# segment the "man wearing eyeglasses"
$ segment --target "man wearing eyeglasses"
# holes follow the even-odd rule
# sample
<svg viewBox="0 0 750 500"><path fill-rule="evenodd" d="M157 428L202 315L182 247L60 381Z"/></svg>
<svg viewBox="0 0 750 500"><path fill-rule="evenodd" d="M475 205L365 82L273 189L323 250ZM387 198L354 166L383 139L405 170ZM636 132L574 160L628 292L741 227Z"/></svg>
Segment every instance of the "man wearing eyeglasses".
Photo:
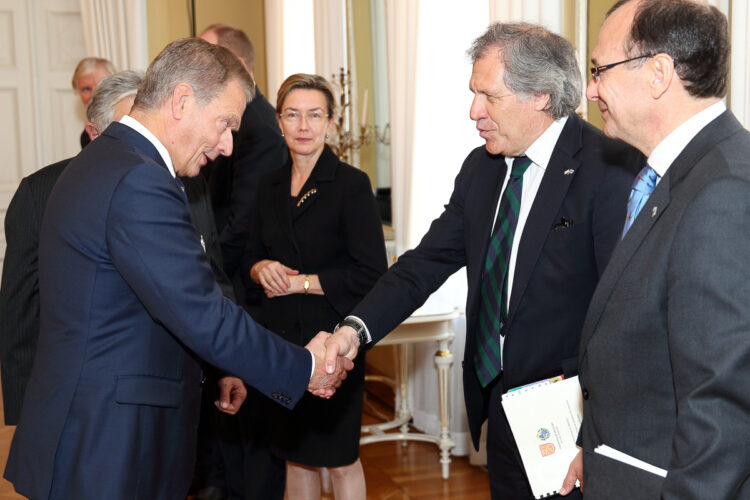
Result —
<svg viewBox="0 0 750 500"><path fill-rule="evenodd" d="M634 183L621 243L617 246L593 296L581 337L579 373L584 398L582 431L584 491L593 498L733 499L750 497L750 300L750 136L721 101L727 90L729 42L726 17L714 7L688 0L618 2L607 15L591 58L595 66L586 96L601 108L605 133L637 147L649 160Z"/></svg>
<svg viewBox="0 0 750 500"><path fill-rule="evenodd" d="M487 457L493 499L533 498L501 404L502 394L515 387L561 374L576 375L580 331L591 294L620 235L630 185L643 160L636 150L608 138L574 114L581 100L581 77L571 44L539 26L527 24L495 24L476 40L469 52L474 64L469 86L475 96L469 113L486 145L471 151L457 177L451 200L415 250L405 253L328 341L329 353L353 354L362 345L376 343L424 302L450 275L466 265L469 291L466 308L467 329L463 373L465 403L473 442L478 447L482 423L488 418Z"/></svg>

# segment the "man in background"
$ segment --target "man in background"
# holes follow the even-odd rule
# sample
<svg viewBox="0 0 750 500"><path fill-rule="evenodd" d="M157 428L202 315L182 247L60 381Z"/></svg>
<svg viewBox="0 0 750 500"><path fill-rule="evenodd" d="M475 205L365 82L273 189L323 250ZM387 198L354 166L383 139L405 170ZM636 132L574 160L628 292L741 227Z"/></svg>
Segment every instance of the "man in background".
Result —
<svg viewBox="0 0 750 500"><path fill-rule="evenodd" d="M255 85L255 95L243 113L240 129L233 135L234 149L231 156L222 156L206 165L202 172L207 179L223 254L224 269L232 281L239 304L244 306L256 320L260 320L260 306L263 290L241 275L240 261L247 242L256 204L258 182L264 174L283 165L288 160L288 152L279 128L275 110ZM282 500L285 484L285 462L272 455L266 441L266 425L263 412L259 411L262 395L252 388L248 388L248 402L236 417L211 412L201 425L203 439L198 459L199 466L198 475L204 475L207 486L198 496L206 500L222 498L217 490L224 486L229 499L264 500ZM254 82L254 67L255 55L252 42L243 31L225 24L212 24L199 35L202 39L229 49L240 60ZM211 397L203 405L210 409Z"/></svg>
<svg viewBox="0 0 750 500"><path fill-rule="evenodd" d="M573 47L564 39L536 25L497 23L475 41L469 52L474 64L469 86L475 96L469 113L486 145L471 151L457 176L451 199L417 247L401 256L328 341L331 367L336 354L354 355L357 350L376 343L420 306L449 276L465 265L468 279L466 348L463 363L464 396L473 444L478 447L482 423L488 418L487 455L492 499L533 498L513 436L501 405L502 394L521 385L564 374L567 378L576 374L580 331L590 297L619 238L630 183L640 166L641 156L630 147L609 139L574 113L581 100L582 83Z"/></svg>
<svg viewBox="0 0 750 500"><path fill-rule="evenodd" d="M170 43L149 66L130 113L109 127L64 169L48 201L41 229L39 268L41 322L37 353L5 473L19 492L33 499L104 498L185 498L192 475L201 387L201 359L243 379L280 404L292 408L306 389L329 398L351 367L351 362L333 376L325 374L323 358L325 335L317 336L305 349L288 344L261 327L222 294L210 269L200 237L193 227L184 190L176 175L194 177L208 160L232 151L232 130L237 130L246 102L252 98L252 84L237 58L225 49L191 37Z"/></svg>
<svg viewBox="0 0 750 500"><path fill-rule="evenodd" d="M5 218L6 251L0 288L0 367L2 371L2 385L5 425L17 425L21 410L21 405L31 371L39 329L38 248L42 217L49 196L56 181L71 159L69 158L43 168L22 179L9 205ZM102 79L93 95L87 95L87 121L85 132L92 141L113 121L117 121L130 110L142 77L136 73L125 71Z"/></svg>
<svg viewBox="0 0 750 500"><path fill-rule="evenodd" d="M273 169L281 167L288 160L288 152L279 128L275 110L259 90L254 80L254 49L251 41L243 31L224 24L214 24L205 29L200 37L209 42L226 48L239 58L253 82L255 94L253 100L248 104L242 117L240 129L234 135L234 149L232 155L218 158L207 165L203 172L207 179L222 247L225 271L235 285L235 291L240 304L247 304L254 318L259 305L262 290L247 296L245 290L246 281L239 275L241 258L247 242L255 204L258 181L266 173Z"/></svg>
<svg viewBox="0 0 750 500"><path fill-rule="evenodd" d="M101 79L116 72L114 66L109 60L96 57L87 57L78 62L71 81L72 88L80 98L84 108L87 108L92 97L96 86ZM91 138L85 128L80 137L81 149L91 142Z"/></svg>
<svg viewBox="0 0 750 500"><path fill-rule="evenodd" d="M727 91L730 46L727 19L717 8L692 0L631 1L617 2L604 21L592 57L594 67L586 95L602 110L605 134L636 146L649 160L633 185L621 239L593 296L582 333L579 368L584 414L582 429L584 488L587 497L612 499L655 498L673 499L750 498L750 386L750 237L750 135L721 102ZM606 446L662 470L646 470L603 455Z"/></svg>

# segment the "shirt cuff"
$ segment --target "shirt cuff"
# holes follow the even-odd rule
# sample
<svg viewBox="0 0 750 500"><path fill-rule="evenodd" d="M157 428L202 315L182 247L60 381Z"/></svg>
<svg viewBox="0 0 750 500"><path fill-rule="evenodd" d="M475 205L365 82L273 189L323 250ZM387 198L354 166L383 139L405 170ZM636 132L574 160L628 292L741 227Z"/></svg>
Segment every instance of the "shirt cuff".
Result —
<svg viewBox="0 0 750 500"><path fill-rule="evenodd" d="M365 344L369 344L372 342L372 338L370 334L369 330L363 320L356 316L350 315L345 318L346 319L355 321L358 323L363 327L365 334L366 340Z"/></svg>

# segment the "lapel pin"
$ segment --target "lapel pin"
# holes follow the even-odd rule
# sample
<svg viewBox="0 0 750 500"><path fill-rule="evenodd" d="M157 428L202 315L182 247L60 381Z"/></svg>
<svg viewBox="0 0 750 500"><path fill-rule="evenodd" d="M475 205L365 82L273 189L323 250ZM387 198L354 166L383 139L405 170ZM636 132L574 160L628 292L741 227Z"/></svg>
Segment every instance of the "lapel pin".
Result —
<svg viewBox="0 0 750 500"><path fill-rule="evenodd" d="M655 217L657 213L658 207L654 206L652 209L652 212L651 217L653 218Z"/></svg>
<svg viewBox="0 0 750 500"><path fill-rule="evenodd" d="M564 171L564 175L571 175L576 171L573 169L568 169Z"/></svg>
<svg viewBox="0 0 750 500"><path fill-rule="evenodd" d="M312 188L303 195L299 200L296 205L298 208L310 197L316 193L317 193L317 189L316 188Z"/></svg>
<svg viewBox="0 0 750 500"><path fill-rule="evenodd" d="M200 241L202 248L205 254L206 251L206 248L204 239L202 235L200 237Z"/></svg>

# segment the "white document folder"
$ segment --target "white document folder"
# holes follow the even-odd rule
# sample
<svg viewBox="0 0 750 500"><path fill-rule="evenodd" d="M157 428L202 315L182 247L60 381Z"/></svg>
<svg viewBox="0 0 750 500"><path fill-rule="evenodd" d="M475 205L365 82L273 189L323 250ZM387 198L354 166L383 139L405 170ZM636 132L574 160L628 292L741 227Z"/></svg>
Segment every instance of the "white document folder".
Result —
<svg viewBox="0 0 750 500"><path fill-rule="evenodd" d="M518 447L534 497L539 499L555 495L562 484L571 462L579 450L576 443L582 419L582 399L578 376L555 382L546 381L521 388L503 395L502 404Z"/></svg>

